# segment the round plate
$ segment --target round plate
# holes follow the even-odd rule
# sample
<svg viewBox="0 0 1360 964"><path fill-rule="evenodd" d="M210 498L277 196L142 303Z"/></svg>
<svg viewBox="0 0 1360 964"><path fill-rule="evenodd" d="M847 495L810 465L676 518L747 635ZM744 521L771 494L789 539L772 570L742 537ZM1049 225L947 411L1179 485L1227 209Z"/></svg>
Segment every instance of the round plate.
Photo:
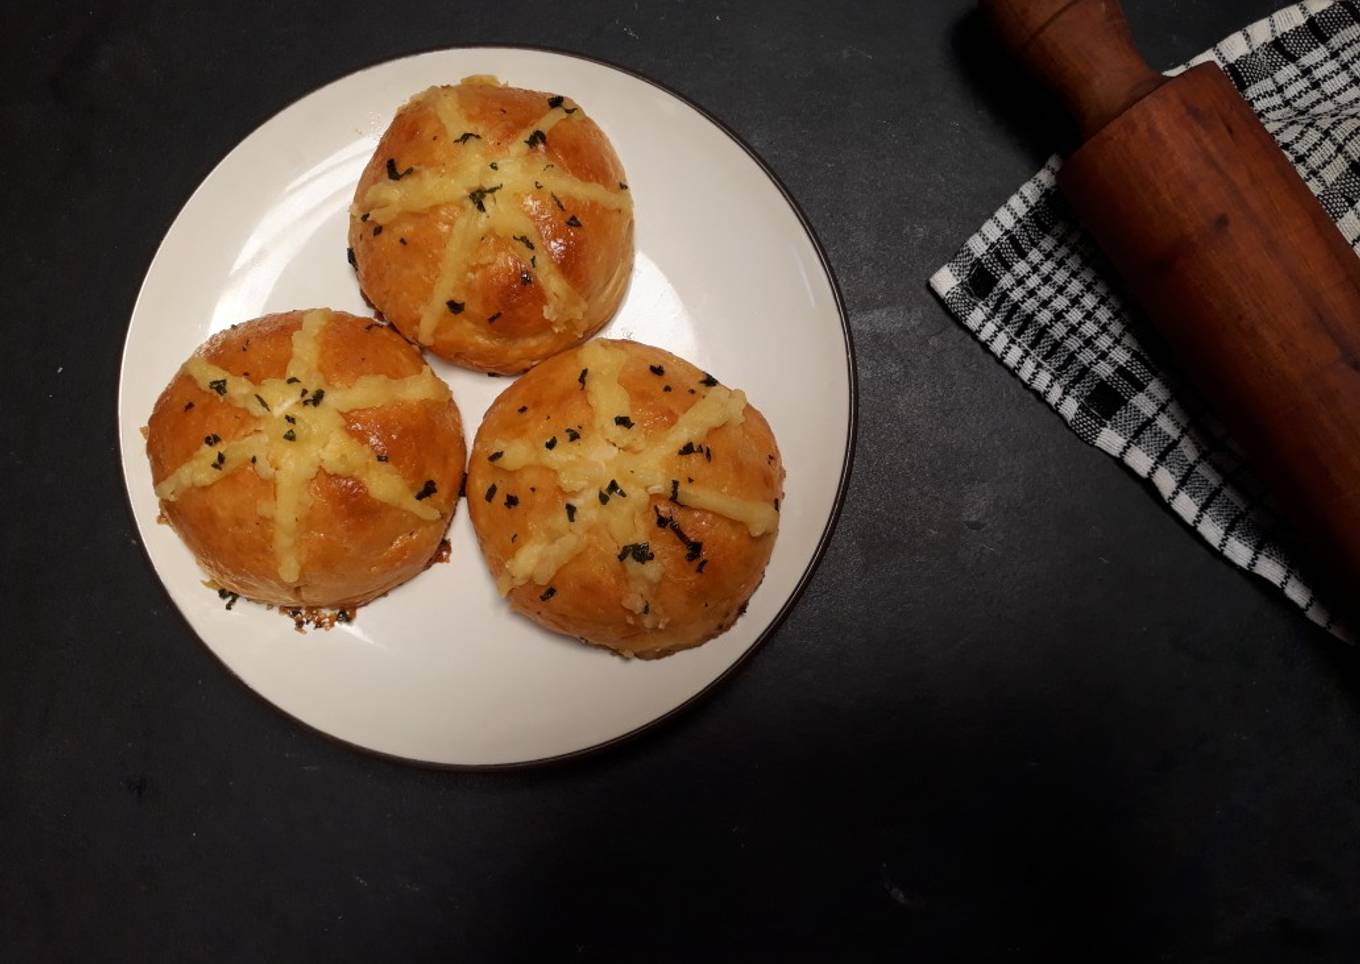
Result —
<svg viewBox="0 0 1360 964"><path fill-rule="evenodd" d="M290 715L340 740L388 755L432 764L486 766L538 761L588 749L627 735L684 705L731 669L783 616L804 584L829 534L847 476L854 422L854 365L839 294L821 251L791 200L749 149L702 111L654 83L605 64L566 54L519 48L461 48L408 57L351 74L301 99L254 131L209 174L174 221L150 266L132 316L122 363L119 409L122 460L131 506L149 557L176 605L209 648L250 687ZM172 529L160 524L141 432L157 396L186 357L214 332L265 313L322 306L368 314L346 256L347 210L359 175L396 108L415 92L475 74L494 74L514 86L564 93L579 101L610 137L626 169L636 208L636 264L626 301L602 334L663 346L746 393L774 427L788 473L780 533L763 583L734 629L699 648L658 661L630 661L545 631L511 612L496 591L479 552L465 506L459 507L450 532L452 557L360 611L355 623L299 634L284 615L243 600L228 612ZM470 441L486 408L508 382L430 361L454 392Z"/></svg>

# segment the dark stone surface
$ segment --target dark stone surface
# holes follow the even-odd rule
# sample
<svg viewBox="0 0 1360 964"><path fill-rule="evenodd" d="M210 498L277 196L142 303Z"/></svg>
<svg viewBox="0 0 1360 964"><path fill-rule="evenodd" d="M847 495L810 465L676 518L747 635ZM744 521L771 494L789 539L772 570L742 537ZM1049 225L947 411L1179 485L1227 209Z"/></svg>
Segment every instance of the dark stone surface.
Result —
<svg viewBox="0 0 1360 964"><path fill-rule="evenodd" d="M0 653L0 958L29 959L607 959L613 957L966 957L1222 960L1351 957L1360 896L1358 663L1269 588L1219 560L1116 463L1080 442L944 313L923 282L1062 136L983 44L967 3L544 3L256 3L217 7L100 1L74 9L40 4L6 12L3 103L7 229L0 240L8 301L4 413L3 638ZM576 762L521 772L439 773L366 758L296 726L229 677L174 613L142 555L122 495L112 410L125 325L147 262L180 205L220 156L268 116L322 83L388 57L460 42L533 42L578 50L640 70L702 103L751 141L803 204L839 274L857 341L862 394L860 444L846 512L818 574L788 623L735 677L681 716L642 738ZM1134 27L1154 64L1170 66L1272 8L1265 0L1129 0Z"/></svg>

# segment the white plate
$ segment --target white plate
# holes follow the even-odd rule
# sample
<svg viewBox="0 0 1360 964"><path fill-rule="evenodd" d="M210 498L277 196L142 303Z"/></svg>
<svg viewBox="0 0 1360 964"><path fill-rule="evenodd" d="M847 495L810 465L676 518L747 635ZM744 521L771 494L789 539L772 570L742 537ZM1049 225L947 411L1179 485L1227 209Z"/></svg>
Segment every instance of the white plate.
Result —
<svg viewBox="0 0 1360 964"><path fill-rule="evenodd" d="M464 48L428 53L372 67L330 84L286 108L245 139L205 178L168 231L147 273L129 327L121 373L119 420L124 474L132 508L148 555L176 605L206 644L244 682L288 714L338 739L384 754L433 764L486 766L538 761L595 747L633 732L685 704L732 668L784 615L808 577L830 532L847 474L854 424L854 368L843 310L825 259L792 202L752 153L714 120L666 89L617 68L570 55L521 48ZM582 104L609 135L625 165L636 208L636 267L625 303L603 334L661 345L745 392L772 424L788 471L781 530L764 582L734 629L704 646L657 662L629 661L544 631L512 613L497 595L477 548L465 506L460 506L451 530L452 558L361 611L355 624L299 635L282 615L243 601L227 612L174 532L160 524L141 433L156 397L186 356L215 331L268 312L322 306L368 314L346 256L346 212L358 177L395 109L416 91L488 72L514 85L566 93ZM452 387L470 440L485 410L508 383L431 361Z"/></svg>

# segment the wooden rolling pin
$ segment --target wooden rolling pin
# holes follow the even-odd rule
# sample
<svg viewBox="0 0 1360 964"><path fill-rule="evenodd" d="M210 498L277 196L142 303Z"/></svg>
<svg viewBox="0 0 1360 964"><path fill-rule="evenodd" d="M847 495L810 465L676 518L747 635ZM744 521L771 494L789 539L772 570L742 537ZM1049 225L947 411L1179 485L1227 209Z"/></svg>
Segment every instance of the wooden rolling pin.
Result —
<svg viewBox="0 0 1360 964"><path fill-rule="evenodd" d="M1152 70L1137 53L1117 0L980 0L1005 44L1062 100L1081 130L1084 143L1065 160L1057 180L1081 222L1098 242L1190 378L1202 389L1259 474L1273 487L1298 545L1311 559L1309 575L1355 626L1360 604L1360 260L1220 68L1205 63L1169 79Z"/></svg>

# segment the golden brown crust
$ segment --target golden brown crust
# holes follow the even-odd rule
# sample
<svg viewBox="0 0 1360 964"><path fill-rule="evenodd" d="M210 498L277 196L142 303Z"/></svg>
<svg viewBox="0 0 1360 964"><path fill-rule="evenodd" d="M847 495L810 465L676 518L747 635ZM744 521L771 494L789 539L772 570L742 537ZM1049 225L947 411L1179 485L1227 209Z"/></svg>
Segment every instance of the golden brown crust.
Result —
<svg viewBox="0 0 1360 964"><path fill-rule="evenodd" d="M783 475L778 449L767 421L737 393L730 393L689 363L661 349L626 341L599 340L549 359L512 384L489 408L475 440L468 475L469 511L488 565L515 609L548 628L631 655L650 659L697 645L729 628L760 581L774 545ZM620 353L617 383L627 394L629 428L614 434L632 449L622 454L605 439L615 413L597 411L588 387L599 376L599 351ZM549 566L513 585L517 555L564 537L580 541L553 572ZM681 420L711 393L725 393L740 417L688 434ZM706 491L720 493L757 512L759 535L752 535L750 522L677 502Z"/></svg>
<svg viewBox="0 0 1360 964"><path fill-rule="evenodd" d="M257 600L287 606L357 607L419 573L431 561L452 518L463 477L465 447L457 406L414 349L393 330L373 321L339 312L294 312L266 316L223 331L200 348L159 397L148 424L147 450L163 513L208 573L223 588ZM303 508L296 538L287 543L301 564L296 579L281 574L280 540L274 515L288 477L280 468L281 460L312 450L325 458L298 480ZM358 397L344 395L362 377L377 375L419 389L418 397L357 408ZM315 322L316 374L288 382L298 336L309 316ZM176 485L178 471L220 453L222 465L200 472L201 479ZM379 502L356 474L394 482L397 494ZM333 435L366 461L357 468L337 465ZM405 489L418 494L430 480L436 491L404 506ZM228 379L218 392L211 376L220 371ZM383 401L387 387L373 398ZM411 514L414 507L430 518ZM291 429L295 441L282 438Z"/></svg>
<svg viewBox="0 0 1360 964"><path fill-rule="evenodd" d="M471 79L455 86L432 88L412 98L397 113L360 178L351 210L349 241L362 289L370 302L407 337L453 363L484 371L515 373L584 340L605 324L621 303L631 272L633 253L632 205L623 168L603 131L570 99Z"/></svg>

